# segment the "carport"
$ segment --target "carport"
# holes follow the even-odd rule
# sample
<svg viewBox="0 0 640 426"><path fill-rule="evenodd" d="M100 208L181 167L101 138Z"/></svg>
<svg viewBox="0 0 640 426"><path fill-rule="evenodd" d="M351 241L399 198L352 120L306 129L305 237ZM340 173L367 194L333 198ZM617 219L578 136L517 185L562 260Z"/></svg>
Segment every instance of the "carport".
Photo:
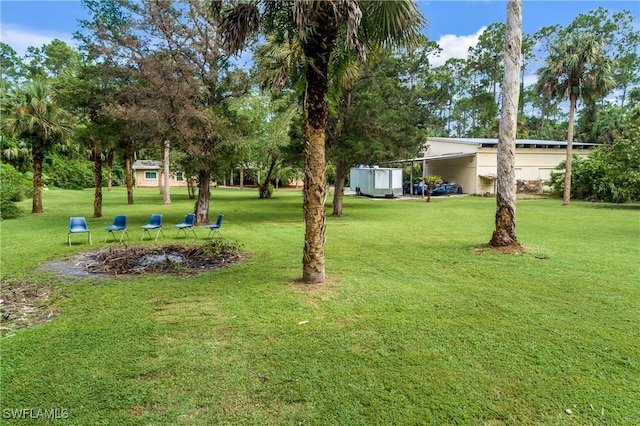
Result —
<svg viewBox="0 0 640 426"><path fill-rule="evenodd" d="M476 186L476 177L475 173L476 167L476 152L457 152L437 155L433 155L402 160L393 160L384 164L399 164L403 166L409 164L411 165L410 182L414 182L413 167L416 163L422 163L423 178L430 175L438 175L446 182L451 183L455 182L462 187L463 192L468 193L473 193Z"/></svg>

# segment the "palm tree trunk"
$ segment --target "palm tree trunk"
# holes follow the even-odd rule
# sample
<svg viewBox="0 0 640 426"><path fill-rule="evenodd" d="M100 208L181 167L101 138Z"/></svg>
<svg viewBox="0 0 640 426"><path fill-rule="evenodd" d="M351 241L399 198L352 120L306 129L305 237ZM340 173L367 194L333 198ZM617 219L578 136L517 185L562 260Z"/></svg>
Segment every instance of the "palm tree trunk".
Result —
<svg viewBox="0 0 640 426"><path fill-rule="evenodd" d="M326 277L324 252L325 238L325 201L326 197L325 176L325 132L328 115L328 107L325 97L327 90L328 54L323 57L316 57L314 63L307 66L307 83L305 91L305 104L306 114L304 122L305 147L304 152L305 165L304 178L304 197L303 206L305 225L305 240L303 254L303 281L309 283L323 283Z"/></svg>
<svg viewBox="0 0 640 426"><path fill-rule="evenodd" d="M325 133L328 117L328 106L326 98L328 90L328 67L330 55L334 48L338 33L333 2L319 2L314 24L321 29L306 40L303 46L304 53L307 61L306 70L306 83L304 95L304 134L305 140L304 157L305 161L303 199L303 209L305 224L305 240L303 254L303 281L307 283L322 283L326 280L324 251L325 245L325 205L326 197L325 174Z"/></svg>
<svg viewBox="0 0 640 426"><path fill-rule="evenodd" d="M198 191L198 198L196 202L196 224L204 224L208 223L209 202L210 194L210 188L209 184L210 180L210 172L207 170L200 170L198 173L199 188Z"/></svg>
<svg viewBox="0 0 640 426"><path fill-rule="evenodd" d="M571 92L570 97L570 105L568 131L566 153L566 161L565 174L563 198L563 206L567 206L570 205L571 190L572 156L572 145L574 134L574 128L575 112L577 100L577 95Z"/></svg>
<svg viewBox="0 0 640 426"><path fill-rule="evenodd" d="M127 192L128 205L134 205L133 188L133 183L132 160L132 155L128 151L125 155L125 172L126 178L125 176Z"/></svg>
<svg viewBox="0 0 640 426"><path fill-rule="evenodd" d="M503 247L508 246L519 247L515 231L516 225L516 183L514 167L515 161L515 149L519 95L519 79L522 30L522 0L509 0L507 4L507 31L506 36L504 64L505 69L502 99L501 117L499 128L496 207L495 222L495 229L489 245L495 247Z"/></svg>
<svg viewBox="0 0 640 426"><path fill-rule="evenodd" d="M38 150L34 150L33 155L33 188L32 209L32 213L43 213L42 198L42 167L44 159L44 154Z"/></svg>
<svg viewBox="0 0 640 426"><path fill-rule="evenodd" d="M102 152L101 145L100 141L96 141L94 149L94 180L95 184L94 193L94 212L93 217L96 218L102 217L102 199L103 201L102 186L103 182L102 175Z"/></svg>
<svg viewBox="0 0 640 426"><path fill-rule="evenodd" d="M335 189L333 201L332 205L333 209L332 216L337 217L341 217L343 209L344 189L346 177L347 169L347 163L343 160L338 160L336 167L336 176Z"/></svg>

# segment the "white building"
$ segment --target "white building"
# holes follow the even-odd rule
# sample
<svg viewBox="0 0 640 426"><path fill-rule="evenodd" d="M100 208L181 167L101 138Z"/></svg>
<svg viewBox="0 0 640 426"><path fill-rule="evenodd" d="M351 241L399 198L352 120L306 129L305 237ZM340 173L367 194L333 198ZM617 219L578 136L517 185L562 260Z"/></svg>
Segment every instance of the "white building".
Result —
<svg viewBox="0 0 640 426"><path fill-rule="evenodd" d="M421 156L413 159L394 161L393 164L422 163L424 176L438 175L446 182L455 182L461 186L464 193L473 194L495 193L495 180L497 176L497 157L498 139L458 138L429 138ZM517 139L516 143L515 174L517 180L528 181L546 181L550 179L551 173L560 163L566 159L566 150L567 142ZM573 142L573 153L585 158L597 144Z"/></svg>

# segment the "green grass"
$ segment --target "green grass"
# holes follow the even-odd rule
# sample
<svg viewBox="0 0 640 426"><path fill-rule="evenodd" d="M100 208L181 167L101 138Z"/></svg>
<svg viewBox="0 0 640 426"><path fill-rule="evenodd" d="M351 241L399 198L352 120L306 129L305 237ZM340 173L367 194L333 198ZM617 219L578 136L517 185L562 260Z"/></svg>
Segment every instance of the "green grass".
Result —
<svg viewBox="0 0 640 426"><path fill-rule="evenodd" d="M164 213L166 240L175 241L173 225L193 209L193 200L174 192L171 206L164 206L156 190L137 190L135 206L126 206L126 192L118 189L104 195L104 218L92 219L92 191L47 191L43 200L46 213L1 222L3 279L51 283L58 290L59 316L45 325L19 331L2 341L2 417L9 424L7 409L68 409L65 424L125 425L130 424L266 424L369 425L373 424L556 425L640 425L640 217L638 210L609 208L605 205L575 202L568 209L558 200L519 201L517 237L531 251L525 255L501 255L471 250L490 240L496 201L474 197L403 201L345 198L345 218L327 218L326 264L329 282L319 287L299 284L304 229L300 191L277 191L273 200L258 200L256 192L218 189L212 192L210 218L225 213L222 232L228 240L238 240L251 255L242 264L189 277L153 275L71 281L37 269L45 261L62 259L89 249L85 236L74 236L71 249L66 243L69 215L86 215L96 247L105 247L103 230L117 214L129 214L129 232L136 245L150 213ZM196 229L201 241L208 231Z"/></svg>

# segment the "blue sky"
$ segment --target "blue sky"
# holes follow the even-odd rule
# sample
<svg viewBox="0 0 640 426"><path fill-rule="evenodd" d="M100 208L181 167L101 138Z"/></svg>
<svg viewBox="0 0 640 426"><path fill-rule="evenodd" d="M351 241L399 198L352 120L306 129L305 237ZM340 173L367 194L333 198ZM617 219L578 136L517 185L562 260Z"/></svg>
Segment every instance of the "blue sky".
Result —
<svg viewBox="0 0 640 426"><path fill-rule="evenodd" d="M77 20L88 17L79 0L53 0L43 1L21 0L0 0L0 40L8 44L21 56L29 45L39 47L55 38L73 44L72 34L78 30ZM476 43L478 37L485 28L493 22L505 22L506 2L494 0L422 0L419 4L429 23L426 31L429 38L438 42L445 52L438 62L443 62L450 57L465 57L468 48ZM640 16L640 0L607 1L571 0L566 1L542 0L524 0L523 13L523 32L532 33L542 27L555 24L568 25L576 15L603 6L612 11L629 10L635 15L637 21Z"/></svg>

